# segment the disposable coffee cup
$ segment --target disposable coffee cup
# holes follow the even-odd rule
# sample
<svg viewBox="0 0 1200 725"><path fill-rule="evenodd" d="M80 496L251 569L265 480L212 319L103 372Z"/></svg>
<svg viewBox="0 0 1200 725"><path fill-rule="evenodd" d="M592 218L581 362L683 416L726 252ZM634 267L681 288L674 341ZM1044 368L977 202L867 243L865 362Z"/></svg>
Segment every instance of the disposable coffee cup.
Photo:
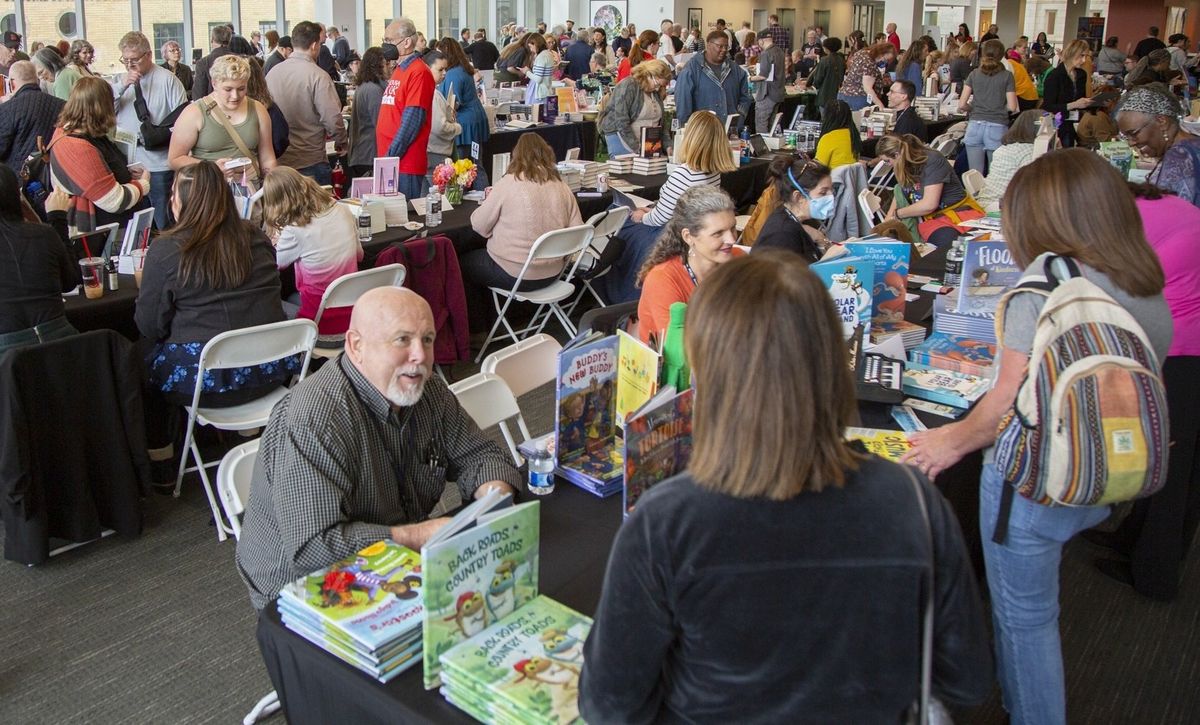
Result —
<svg viewBox="0 0 1200 725"><path fill-rule="evenodd" d="M148 250L144 247L139 249L134 249L131 254L133 261L134 276L137 288L140 288L142 282L143 270L146 255Z"/></svg>
<svg viewBox="0 0 1200 725"><path fill-rule="evenodd" d="M83 284L84 295L89 299L97 299L102 297L104 293L104 286L105 264L104 259L100 257L89 257L79 260Z"/></svg>

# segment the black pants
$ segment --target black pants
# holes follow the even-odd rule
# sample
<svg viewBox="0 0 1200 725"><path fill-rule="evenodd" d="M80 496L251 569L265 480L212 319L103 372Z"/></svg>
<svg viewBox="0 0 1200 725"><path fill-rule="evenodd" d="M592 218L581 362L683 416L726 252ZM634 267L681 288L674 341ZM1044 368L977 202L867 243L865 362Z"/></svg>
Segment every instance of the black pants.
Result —
<svg viewBox="0 0 1200 725"><path fill-rule="evenodd" d="M1038 99L1026 100L1028 99L1018 98L1018 105L1021 112L1037 108L1039 101Z"/></svg>
<svg viewBox="0 0 1200 725"><path fill-rule="evenodd" d="M492 308L491 295L488 288L493 287L510 290L517 281L494 261L486 249L476 249L458 258L463 278L468 307L469 329L473 332L486 332L496 319L496 314ZM546 287L558 279L557 275L548 278L536 280L523 280L518 291L528 291Z"/></svg>
<svg viewBox="0 0 1200 725"><path fill-rule="evenodd" d="M1133 509L1117 530L1118 537L1130 553L1135 590L1148 597L1164 600L1174 599L1178 591L1181 565L1192 543L1200 518L1200 457L1197 450L1200 441L1200 356L1180 356L1166 358L1163 371L1169 409L1171 446L1167 479L1163 489L1153 496L1135 502Z"/></svg>

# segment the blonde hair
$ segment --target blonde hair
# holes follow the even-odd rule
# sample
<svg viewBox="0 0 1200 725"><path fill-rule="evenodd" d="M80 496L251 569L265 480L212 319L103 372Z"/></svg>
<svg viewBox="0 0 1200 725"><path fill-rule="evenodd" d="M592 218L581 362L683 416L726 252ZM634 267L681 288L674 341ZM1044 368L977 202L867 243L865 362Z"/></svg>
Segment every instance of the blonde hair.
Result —
<svg viewBox="0 0 1200 725"><path fill-rule="evenodd" d="M898 135L888 134L878 141L876 150L877 156L886 156L897 152L897 157L892 164L898 182L903 186L909 187L913 186L919 181L930 151L919 138L911 134Z"/></svg>
<svg viewBox="0 0 1200 725"><path fill-rule="evenodd" d="M1070 42L1062 52L1062 62L1065 64L1074 62L1085 53L1090 52L1091 48L1087 41L1079 39Z"/></svg>
<svg viewBox="0 0 1200 725"><path fill-rule="evenodd" d="M336 201L312 179L302 175L294 169L286 166L277 166L266 174L263 183L263 218L265 223L279 229L289 226L303 227L309 224L313 218L327 212Z"/></svg>
<svg viewBox="0 0 1200 725"><path fill-rule="evenodd" d="M856 395L840 324L828 291L800 256L787 251L765 250L721 264L702 281L689 303L684 343L695 381L693 412L693 449L687 470L701 488L735 497L785 501L802 493L844 486L847 472L855 470L862 458L843 441L843 430L857 421ZM776 376L746 374L748 370L786 370L788 374Z"/></svg>
<svg viewBox="0 0 1200 725"><path fill-rule="evenodd" d="M210 76L214 84L223 81L232 81L249 80L251 73L249 62L245 57L235 54L229 54L218 57L214 62L210 70Z"/></svg>
<svg viewBox="0 0 1200 725"><path fill-rule="evenodd" d="M671 75L671 70L666 62L658 59L649 61L645 61L633 67L630 74L644 91L649 92L648 84L651 79L669 79Z"/></svg>
<svg viewBox="0 0 1200 725"><path fill-rule="evenodd" d="M715 114L707 111L697 111L690 116L679 144L678 153L678 160L692 170L706 174L736 171L724 127Z"/></svg>

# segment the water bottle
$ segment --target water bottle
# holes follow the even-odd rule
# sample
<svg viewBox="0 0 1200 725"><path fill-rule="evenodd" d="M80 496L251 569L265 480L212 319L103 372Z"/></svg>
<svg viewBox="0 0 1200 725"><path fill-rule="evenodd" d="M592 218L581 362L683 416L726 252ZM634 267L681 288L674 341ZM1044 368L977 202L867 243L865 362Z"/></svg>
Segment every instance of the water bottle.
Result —
<svg viewBox="0 0 1200 725"><path fill-rule="evenodd" d="M555 485L553 472L555 467L554 456L549 452L547 442L543 440L537 444L534 454L527 458L528 474L528 488L531 494L541 496L553 492Z"/></svg>
<svg viewBox="0 0 1200 725"><path fill-rule="evenodd" d="M965 255L964 244L964 239L960 237L954 240L951 247L946 256L945 270L942 282L944 286L955 287L959 287L961 282L963 263Z"/></svg>
<svg viewBox="0 0 1200 725"><path fill-rule="evenodd" d="M370 213L364 205L359 211L357 222L357 235L359 243L365 243L370 241L372 236L371 227L372 222Z"/></svg>
<svg viewBox="0 0 1200 725"><path fill-rule="evenodd" d="M441 207L442 203L441 194L437 186L431 186L426 201L426 226L431 228L440 225L442 220Z"/></svg>

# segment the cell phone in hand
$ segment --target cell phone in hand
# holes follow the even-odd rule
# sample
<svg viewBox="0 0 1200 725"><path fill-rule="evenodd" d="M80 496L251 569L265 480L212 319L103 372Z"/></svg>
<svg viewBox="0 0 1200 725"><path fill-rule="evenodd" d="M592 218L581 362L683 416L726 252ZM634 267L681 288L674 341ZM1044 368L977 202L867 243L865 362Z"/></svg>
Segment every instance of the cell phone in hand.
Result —
<svg viewBox="0 0 1200 725"><path fill-rule="evenodd" d="M136 177L140 177L143 173L145 169L144 165L139 162L135 162L137 163L129 164L127 167L132 176Z"/></svg>
<svg viewBox="0 0 1200 725"><path fill-rule="evenodd" d="M246 166L251 164L251 159L244 157L240 157L231 159L224 164L224 169L229 170Z"/></svg>

